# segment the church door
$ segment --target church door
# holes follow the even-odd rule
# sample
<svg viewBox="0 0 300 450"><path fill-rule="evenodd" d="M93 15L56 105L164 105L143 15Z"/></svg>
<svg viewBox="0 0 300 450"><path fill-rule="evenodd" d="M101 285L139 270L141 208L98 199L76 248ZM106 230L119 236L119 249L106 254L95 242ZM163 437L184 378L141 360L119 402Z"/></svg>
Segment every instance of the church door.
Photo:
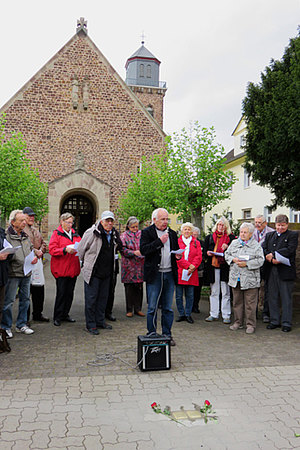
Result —
<svg viewBox="0 0 300 450"><path fill-rule="evenodd" d="M74 223L74 228L77 233L82 237L83 233L95 223L95 210L94 206L92 202L88 197L81 195L72 195L65 200L62 206L61 210L61 214L66 212L70 212L75 218Z"/></svg>

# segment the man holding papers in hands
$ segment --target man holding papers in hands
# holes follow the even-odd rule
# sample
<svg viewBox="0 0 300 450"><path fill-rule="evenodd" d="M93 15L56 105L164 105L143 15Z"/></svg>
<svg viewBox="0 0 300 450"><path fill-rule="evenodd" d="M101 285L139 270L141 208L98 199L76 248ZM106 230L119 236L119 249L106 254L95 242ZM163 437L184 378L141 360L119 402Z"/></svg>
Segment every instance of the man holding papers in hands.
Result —
<svg viewBox="0 0 300 450"><path fill-rule="evenodd" d="M282 327L282 332L287 332L291 331L292 323L292 293L294 282L296 275L295 258L298 241L298 233L288 230L288 217L280 213L275 219L275 223L276 231L267 234L264 242L262 246L265 256L267 262L266 267L266 280L268 284L268 300L270 312L270 322L266 329L272 329ZM281 300L281 310L282 312L280 321L280 298Z"/></svg>
<svg viewBox="0 0 300 450"><path fill-rule="evenodd" d="M5 290L5 296L4 305L2 313L2 319L1 328L5 329L8 338L12 338L13 334L11 329L12 325L12 307L16 297L17 291L19 291L19 309L16 324L16 331L28 335L35 332L26 325L27 321L27 313L30 301L30 289L31 265L37 263L37 258L32 252L33 247L26 233L23 231L26 224L25 216L22 210L15 210L11 212L9 219L9 226L6 233L6 241L8 245L17 249L9 260L8 269L8 281Z"/></svg>

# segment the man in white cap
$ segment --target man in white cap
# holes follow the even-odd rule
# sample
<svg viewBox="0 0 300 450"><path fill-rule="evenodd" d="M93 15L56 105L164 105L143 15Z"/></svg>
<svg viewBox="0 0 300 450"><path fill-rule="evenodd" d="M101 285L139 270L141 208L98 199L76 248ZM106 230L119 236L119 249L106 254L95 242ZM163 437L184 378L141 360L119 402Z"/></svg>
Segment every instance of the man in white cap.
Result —
<svg viewBox="0 0 300 450"><path fill-rule="evenodd" d="M114 214L110 211L104 211L101 215L101 219L85 232L79 244L78 249L79 257L83 264L82 271L84 279L85 305L86 328L89 333L95 335L99 334L98 328L107 329L112 329L112 326L105 322L105 310L108 298L111 280L114 274L115 266L115 259L118 251L122 251L122 243L120 239L119 234L113 225L115 219Z"/></svg>

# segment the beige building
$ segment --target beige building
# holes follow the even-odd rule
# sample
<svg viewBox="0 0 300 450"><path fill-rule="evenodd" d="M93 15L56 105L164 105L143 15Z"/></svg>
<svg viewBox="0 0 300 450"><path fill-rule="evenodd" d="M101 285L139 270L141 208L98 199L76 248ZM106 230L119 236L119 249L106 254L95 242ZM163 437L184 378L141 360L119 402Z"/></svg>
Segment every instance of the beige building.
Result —
<svg viewBox="0 0 300 450"><path fill-rule="evenodd" d="M47 238L57 226L59 215L66 210L72 212L76 218L75 224L77 231L81 234L98 218L103 210L108 209L116 211L120 195L126 188L130 179L130 174L137 172L142 156L147 157L163 150L165 135L162 129L163 123L163 100L167 86L159 81L159 61L145 47L143 43L139 50L129 58L126 64L128 79L125 83L87 34L87 22L81 18L77 24L76 34L1 108L0 113L6 113L7 128L22 133L27 144L29 157L34 165L39 171L42 181L49 183L49 213L43 224L43 231Z"/></svg>
<svg viewBox="0 0 300 450"><path fill-rule="evenodd" d="M231 190L229 198L221 202L205 215L205 229L207 232L207 227L211 224L213 216L216 218L220 216L224 210L228 209L230 217L235 221L252 220L259 214L263 214L266 218L268 222L274 222L275 218L278 213L286 214L289 218L290 222L300 222L300 211L295 211L286 207L280 207L276 210L272 210L268 207L272 202L272 194L268 188L260 186L253 181L243 167L245 160L245 153L243 148L247 131L245 120L241 118L232 134L234 141L234 148L226 156L227 162L225 167L236 175L237 179Z"/></svg>

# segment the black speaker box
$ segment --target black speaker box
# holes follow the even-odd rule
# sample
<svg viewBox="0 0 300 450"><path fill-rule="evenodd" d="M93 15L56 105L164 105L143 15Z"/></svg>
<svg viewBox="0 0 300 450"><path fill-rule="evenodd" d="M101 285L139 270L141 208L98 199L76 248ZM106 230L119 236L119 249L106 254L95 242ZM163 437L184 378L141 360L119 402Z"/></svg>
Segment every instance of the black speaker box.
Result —
<svg viewBox="0 0 300 450"><path fill-rule="evenodd" d="M162 370L167 370L171 368L171 356L170 337L160 337L138 336L138 347L137 362L141 371Z"/></svg>

